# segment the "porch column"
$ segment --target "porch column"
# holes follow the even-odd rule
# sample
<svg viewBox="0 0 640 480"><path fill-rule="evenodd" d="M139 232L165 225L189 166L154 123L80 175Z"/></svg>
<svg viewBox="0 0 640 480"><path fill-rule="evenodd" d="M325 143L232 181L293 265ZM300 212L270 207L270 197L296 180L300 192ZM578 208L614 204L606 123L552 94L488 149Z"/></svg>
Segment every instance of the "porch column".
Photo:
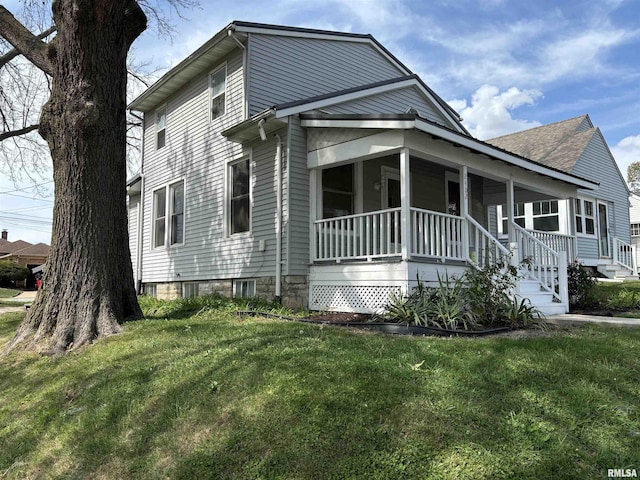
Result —
<svg viewBox="0 0 640 480"><path fill-rule="evenodd" d="M410 152L408 148L403 148L400 152L400 190L401 196L401 219L402 259L407 262L410 257L411 233L410 206L411 208L410 183Z"/></svg>
<svg viewBox="0 0 640 480"><path fill-rule="evenodd" d="M318 218L318 213L319 207L318 200L318 192L321 191L318 187L318 183L321 179L321 172L314 168L309 170L309 212L310 224L309 229L310 243L309 241L310 248L309 252L310 258L310 263L314 263L317 252L317 243L316 226L315 222Z"/></svg>
<svg viewBox="0 0 640 480"><path fill-rule="evenodd" d="M462 246L463 250L462 252L465 259L469 259L469 242L467 218L470 210L469 205L470 198L468 186L468 171L467 166L462 166L459 171L460 199L460 215L463 219L462 224Z"/></svg>
<svg viewBox="0 0 640 480"><path fill-rule="evenodd" d="M575 259L577 255L577 241L576 218L576 198L572 197L568 199L568 207L567 211L568 219L568 231L571 238L569 244L569 251L567 251L567 259L568 263L572 263Z"/></svg>
<svg viewBox="0 0 640 480"><path fill-rule="evenodd" d="M509 248L513 250L516 239L515 230L513 226L514 220L514 186L513 179L511 176L506 183L506 200L507 220L508 218L507 227ZM511 261L514 265L518 264L520 260L517 248Z"/></svg>

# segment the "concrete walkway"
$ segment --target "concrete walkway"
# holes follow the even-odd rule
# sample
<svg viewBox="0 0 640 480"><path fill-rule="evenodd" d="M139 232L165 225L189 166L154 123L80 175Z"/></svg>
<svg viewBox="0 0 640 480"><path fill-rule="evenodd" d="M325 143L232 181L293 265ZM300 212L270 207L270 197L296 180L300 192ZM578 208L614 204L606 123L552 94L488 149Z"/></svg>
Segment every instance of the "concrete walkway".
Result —
<svg viewBox="0 0 640 480"><path fill-rule="evenodd" d="M577 326L589 324L596 324L605 326L635 328L640 327L640 319L634 318L629 318L611 317L591 315L575 314L565 314L561 315L554 315L546 317L546 322L556 325L563 326Z"/></svg>

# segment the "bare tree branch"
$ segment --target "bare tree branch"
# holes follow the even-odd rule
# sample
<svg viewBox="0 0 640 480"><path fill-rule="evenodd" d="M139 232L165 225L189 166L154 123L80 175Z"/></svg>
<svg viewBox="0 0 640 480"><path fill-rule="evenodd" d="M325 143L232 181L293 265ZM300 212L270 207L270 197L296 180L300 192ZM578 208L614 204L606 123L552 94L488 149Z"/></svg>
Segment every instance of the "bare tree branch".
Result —
<svg viewBox="0 0 640 480"><path fill-rule="evenodd" d="M8 138L24 135L39 128L38 124L34 125L31 125L17 130L9 131L4 132L0 133L0 142Z"/></svg>
<svg viewBox="0 0 640 480"><path fill-rule="evenodd" d="M14 48L0 57L0 68L16 57L22 54L22 52ZM35 37L41 40L47 37L56 31L56 26L52 26Z"/></svg>
<svg viewBox="0 0 640 480"><path fill-rule="evenodd" d="M24 55L31 62L48 75L52 75L53 71L53 66L50 59L47 56L47 44L34 35L17 20L4 6L0 5L0 35Z"/></svg>

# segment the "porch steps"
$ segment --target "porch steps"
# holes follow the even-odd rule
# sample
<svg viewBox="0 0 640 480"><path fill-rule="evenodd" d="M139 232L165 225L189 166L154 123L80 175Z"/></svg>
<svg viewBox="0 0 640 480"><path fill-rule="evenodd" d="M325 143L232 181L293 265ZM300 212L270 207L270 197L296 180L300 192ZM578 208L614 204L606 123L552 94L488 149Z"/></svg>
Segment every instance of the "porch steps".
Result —
<svg viewBox="0 0 640 480"><path fill-rule="evenodd" d="M542 314L547 315L565 314L567 310L565 305L553 302L553 294L547 291L542 290L540 283L537 280L523 279L518 282L516 289L518 289L516 293L519 297L529 299L532 305L536 307Z"/></svg>
<svg viewBox="0 0 640 480"><path fill-rule="evenodd" d="M639 276L635 274L630 270L625 268L620 265L614 264L608 264L604 265L598 265L597 270L608 278L617 280L621 281L628 280L638 280Z"/></svg>

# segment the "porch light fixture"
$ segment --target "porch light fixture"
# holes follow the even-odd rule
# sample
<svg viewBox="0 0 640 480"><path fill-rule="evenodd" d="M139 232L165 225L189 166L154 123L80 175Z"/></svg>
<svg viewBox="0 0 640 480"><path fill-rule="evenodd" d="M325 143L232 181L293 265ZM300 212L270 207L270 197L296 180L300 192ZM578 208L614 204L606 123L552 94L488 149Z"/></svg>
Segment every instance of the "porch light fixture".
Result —
<svg viewBox="0 0 640 480"><path fill-rule="evenodd" d="M381 189L381 183L379 181L375 181L377 182L374 182L373 187L375 191L380 191Z"/></svg>

